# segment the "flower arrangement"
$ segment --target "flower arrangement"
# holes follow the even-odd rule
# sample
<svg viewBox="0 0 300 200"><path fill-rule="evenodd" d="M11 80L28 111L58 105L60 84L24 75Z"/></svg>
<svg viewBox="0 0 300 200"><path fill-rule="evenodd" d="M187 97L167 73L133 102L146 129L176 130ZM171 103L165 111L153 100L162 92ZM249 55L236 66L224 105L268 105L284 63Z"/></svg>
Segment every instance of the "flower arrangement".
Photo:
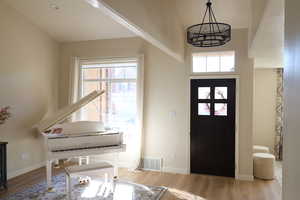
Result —
<svg viewBox="0 0 300 200"><path fill-rule="evenodd" d="M0 108L0 125L5 123L5 121L9 119L11 117L11 113L9 111L10 107L9 106L5 106L7 107Z"/></svg>

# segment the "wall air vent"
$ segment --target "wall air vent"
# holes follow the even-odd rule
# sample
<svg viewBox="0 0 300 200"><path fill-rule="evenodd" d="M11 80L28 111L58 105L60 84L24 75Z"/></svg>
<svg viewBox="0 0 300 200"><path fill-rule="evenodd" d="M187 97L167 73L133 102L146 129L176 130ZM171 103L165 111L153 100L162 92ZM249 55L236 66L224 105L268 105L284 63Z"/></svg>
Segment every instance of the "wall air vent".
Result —
<svg viewBox="0 0 300 200"><path fill-rule="evenodd" d="M142 161L141 168L145 170L154 171L160 171L162 170L162 166L163 162L162 163L162 158L142 158Z"/></svg>

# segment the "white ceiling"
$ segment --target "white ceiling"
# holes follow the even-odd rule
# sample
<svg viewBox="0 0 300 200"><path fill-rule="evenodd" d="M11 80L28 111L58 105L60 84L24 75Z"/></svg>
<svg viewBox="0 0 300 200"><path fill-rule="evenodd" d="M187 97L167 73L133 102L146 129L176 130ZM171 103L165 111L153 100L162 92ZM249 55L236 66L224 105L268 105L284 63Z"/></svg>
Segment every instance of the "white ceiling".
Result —
<svg viewBox="0 0 300 200"><path fill-rule="evenodd" d="M85 0L3 0L8 4L14 8L26 17L30 19L32 23L36 24L38 26L59 42L78 41L118 38L135 36L134 34L124 27L114 21L109 17L103 14L98 10L89 5ZM56 5L60 8L58 9L51 8L51 5Z"/></svg>
<svg viewBox="0 0 300 200"><path fill-rule="evenodd" d="M233 28L249 28L250 11L251 12L250 0L212 0L212 7L218 22L223 22L231 24ZM177 6L178 12L182 20L182 22L185 28L192 25L201 23L206 8L206 4L207 0L175 0Z"/></svg>

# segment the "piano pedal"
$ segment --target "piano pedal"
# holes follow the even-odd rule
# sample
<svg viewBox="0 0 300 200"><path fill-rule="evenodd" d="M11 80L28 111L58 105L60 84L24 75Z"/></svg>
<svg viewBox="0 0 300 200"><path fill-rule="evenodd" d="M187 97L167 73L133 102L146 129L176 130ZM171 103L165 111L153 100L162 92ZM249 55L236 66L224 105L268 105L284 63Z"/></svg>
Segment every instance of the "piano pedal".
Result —
<svg viewBox="0 0 300 200"><path fill-rule="evenodd" d="M49 187L48 189L47 187L47 192L55 192L55 189L53 187Z"/></svg>
<svg viewBox="0 0 300 200"><path fill-rule="evenodd" d="M58 164L54 164L54 166L53 167L57 169L61 168L60 167L60 165Z"/></svg>

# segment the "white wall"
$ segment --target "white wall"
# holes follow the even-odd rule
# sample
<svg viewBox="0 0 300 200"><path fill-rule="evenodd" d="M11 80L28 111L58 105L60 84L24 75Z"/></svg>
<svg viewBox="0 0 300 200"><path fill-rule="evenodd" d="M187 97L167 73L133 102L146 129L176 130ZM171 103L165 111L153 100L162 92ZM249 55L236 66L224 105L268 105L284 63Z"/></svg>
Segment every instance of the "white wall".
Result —
<svg viewBox="0 0 300 200"><path fill-rule="evenodd" d="M35 166L39 166L44 159L41 140L31 127L42 118L45 113L51 113L57 107L57 75L59 46L43 32L29 22L21 15L16 12L1 1L0 2L0 92L1 96L0 101L0 107L8 105L11 106L12 118L5 124L0 126L0 141L8 141L8 173L9 177L19 174L31 169Z"/></svg>
<svg viewBox="0 0 300 200"><path fill-rule="evenodd" d="M300 1L296 0L286 0L285 3L286 6L285 11L285 52L284 85L285 83L284 91L285 95L284 104L285 125L283 133L284 134L283 155L283 200L294 200L299 199L300 193L299 187L300 173L300 158L299 154L300 140L300 136L299 132L300 128L300 97L299 93L300 89L300 56L299 52L300 48L300 28L299 24L300 14L299 10L300 8Z"/></svg>
<svg viewBox="0 0 300 200"><path fill-rule="evenodd" d="M276 131L275 132L276 112L276 97L277 75L277 69L255 69L254 74L254 105L253 107L254 111L253 116L254 114L253 139L253 145L261 145L268 146L273 153L274 151L274 146Z"/></svg>

